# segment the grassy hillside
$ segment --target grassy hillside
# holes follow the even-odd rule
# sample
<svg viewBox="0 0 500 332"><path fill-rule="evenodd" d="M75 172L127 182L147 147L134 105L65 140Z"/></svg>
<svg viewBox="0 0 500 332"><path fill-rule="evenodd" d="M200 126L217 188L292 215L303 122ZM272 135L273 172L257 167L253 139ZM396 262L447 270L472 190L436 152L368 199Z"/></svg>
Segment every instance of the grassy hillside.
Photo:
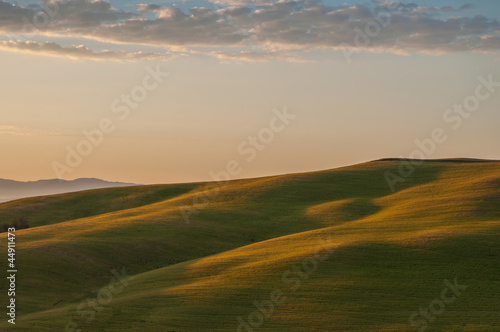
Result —
<svg viewBox="0 0 500 332"><path fill-rule="evenodd" d="M110 212L142 206L161 201L188 192L194 188L197 184L181 184L183 185L155 186L145 186L123 187L88 190L78 192L22 199L0 204L0 225L8 223L14 219L25 216L29 219L31 227L53 224L65 221L94 216Z"/></svg>
<svg viewBox="0 0 500 332"><path fill-rule="evenodd" d="M18 315L15 328L2 319L0 326L1 331L235 331L284 331L416 331L427 325L426 331L499 331L500 320L500 163L469 160L428 161L419 166L392 193L384 177L387 171L397 174L400 161L391 159L320 172L225 182L218 188L209 189L203 184L149 186L99 190L16 201L0 205L0 220L16 217L20 211L30 219L34 227L16 232L18 274L17 287ZM187 224L179 209L188 209L200 201L205 203ZM124 270L130 278L109 286L114 270ZM447 291L446 280L467 287ZM5 232L0 249L6 253ZM5 253L0 268L7 269ZM7 287L5 282L0 290L5 295Z"/></svg>

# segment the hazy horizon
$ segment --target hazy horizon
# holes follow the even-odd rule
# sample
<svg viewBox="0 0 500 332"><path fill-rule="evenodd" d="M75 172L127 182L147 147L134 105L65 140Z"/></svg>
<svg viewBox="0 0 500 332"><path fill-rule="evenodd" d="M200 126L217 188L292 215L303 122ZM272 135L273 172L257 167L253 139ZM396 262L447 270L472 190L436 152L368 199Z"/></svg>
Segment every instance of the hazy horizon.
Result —
<svg viewBox="0 0 500 332"><path fill-rule="evenodd" d="M219 180L210 177L207 181L172 182L168 183L138 183L127 181L126 179L116 180L112 180L104 178L91 177L60 179L56 178L47 178L28 180L22 180L0 178L0 180L14 181L21 183L33 183L46 181L61 180L66 182L70 182L78 180L99 180L111 183L115 183L135 185L139 185L172 184L194 183L205 182L211 182L213 181L218 182ZM311 173L324 171L347 167L377 161L396 159L401 159L396 157L385 157L376 159L363 161L356 163L321 169L314 169L295 172L269 174L253 177L236 177L230 179L232 180L242 180L255 178L268 177L306 173ZM426 161L433 161L464 160L491 162L499 162L500 159L471 158L465 157L453 158L449 157L450 158L422 159Z"/></svg>

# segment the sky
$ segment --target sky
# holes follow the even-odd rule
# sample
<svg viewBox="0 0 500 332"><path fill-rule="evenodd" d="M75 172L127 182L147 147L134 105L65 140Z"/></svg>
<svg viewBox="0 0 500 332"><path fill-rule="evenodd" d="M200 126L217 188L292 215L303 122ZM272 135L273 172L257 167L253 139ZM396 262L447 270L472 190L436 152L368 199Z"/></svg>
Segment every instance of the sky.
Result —
<svg viewBox="0 0 500 332"><path fill-rule="evenodd" d="M53 178L72 179L86 177L147 184L189 182L252 177L327 169L388 157L449 158L461 157L499 159L500 124L500 1L360 1L308 0L290 1L236 0L157 1L151 2L86 0L0 1L0 156L0 177L23 181Z"/></svg>

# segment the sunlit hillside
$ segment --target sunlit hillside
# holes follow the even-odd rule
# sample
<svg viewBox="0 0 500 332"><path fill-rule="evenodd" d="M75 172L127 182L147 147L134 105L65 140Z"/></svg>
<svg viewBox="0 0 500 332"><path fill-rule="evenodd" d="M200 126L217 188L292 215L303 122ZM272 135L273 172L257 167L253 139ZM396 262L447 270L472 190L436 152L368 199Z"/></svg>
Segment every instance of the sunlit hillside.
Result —
<svg viewBox="0 0 500 332"><path fill-rule="evenodd" d="M22 215L30 220L30 228L16 231L18 276L16 326L0 321L1 331L420 331L500 331L500 162L468 160L425 161L391 191L386 179L387 171L397 175L401 160L389 159L326 171L206 184L164 185L103 189L29 199L0 204L0 218L4 223ZM6 233L2 233L0 248L6 257ZM7 260L2 259L0 268L5 271ZM7 292L7 283L2 283L0 292ZM117 282L116 274L126 276Z"/></svg>

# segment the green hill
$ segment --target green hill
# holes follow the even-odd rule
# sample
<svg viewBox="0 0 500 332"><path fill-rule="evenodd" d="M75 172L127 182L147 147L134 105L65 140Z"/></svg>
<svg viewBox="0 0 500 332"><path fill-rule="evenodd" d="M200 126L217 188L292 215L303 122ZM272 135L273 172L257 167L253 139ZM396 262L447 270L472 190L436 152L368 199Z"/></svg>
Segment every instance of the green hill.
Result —
<svg viewBox="0 0 500 332"><path fill-rule="evenodd" d="M7 222L19 216L27 216L31 228L16 231L16 263L18 271L16 283L17 325L8 324L6 315L0 323L1 331L238 331L419 331L500 331L500 161L448 160L426 161L397 183L394 193L386 181L387 172L401 176L400 159L389 159L320 172L287 175L210 184L161 185L104 189L21 200L0 205L0 220ZM0 252L5 253L0 268L7 271L6 233L2 233ZM125 273L130 277L109 285L115 274ZM6 294L9 285L5 282L1 286L0 293ZM1 299L5 309L8 299L4 294ZM191 210L188 222L182 215Z"/></svg>

